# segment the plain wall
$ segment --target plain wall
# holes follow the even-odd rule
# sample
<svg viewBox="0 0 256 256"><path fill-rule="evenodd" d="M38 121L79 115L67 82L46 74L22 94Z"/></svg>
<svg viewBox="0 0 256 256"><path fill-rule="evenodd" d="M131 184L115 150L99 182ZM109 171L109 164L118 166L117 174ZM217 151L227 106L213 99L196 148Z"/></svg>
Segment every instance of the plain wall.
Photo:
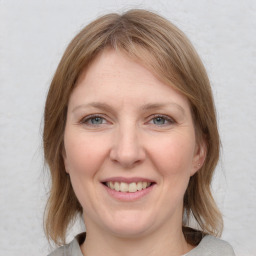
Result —
<svg viewBox="0 0 256 256"><path fill-rule="evenodd" d="M43 233L43 212L45 204L47 188L47 177L44 173L44 166L42 156L42 121L44 102L49 84L65 48L74 35L85 25L100 15L115 11L124 11L130 8L144 8L155 11L169 19L187 34L198 51L208 71L213 88L216 104L223 149L221 161L216 171L213 186L214 195L224 216L225 228L222 238L228 241L235 249L237 256L256 256L256 154L256 63L256 2L252 0L218 0L212 1L196 0L159 0L155 1L99 0L88 1L84 0L44 0L0 0L0 197L0 254L5 256L18 255L25 256L29 255L46 256L50 249ZM70 240L79 228L69 234Z"/></svg>

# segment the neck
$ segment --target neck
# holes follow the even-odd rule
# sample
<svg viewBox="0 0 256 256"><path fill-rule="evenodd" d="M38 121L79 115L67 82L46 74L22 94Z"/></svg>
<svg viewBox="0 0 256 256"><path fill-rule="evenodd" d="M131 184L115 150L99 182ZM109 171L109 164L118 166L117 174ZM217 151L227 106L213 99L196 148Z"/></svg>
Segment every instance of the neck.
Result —
<svg viewBox="0 0 256 256"><path fill-rule="evenodd" d="M180 230L167 230L169 231L164 233L167 235L159 234L156 232L151 234L133 238L127 238L115 236L108 233L98 232L95 229L91 232L87 229L86 241L81 245L81 249L84 256L106 256L104 255L118 256L121 254L124 256L131 256L129 255L138 256L179 256L184 254L190 251L193 247L187 243L182 232L181 227Z"/></svg>

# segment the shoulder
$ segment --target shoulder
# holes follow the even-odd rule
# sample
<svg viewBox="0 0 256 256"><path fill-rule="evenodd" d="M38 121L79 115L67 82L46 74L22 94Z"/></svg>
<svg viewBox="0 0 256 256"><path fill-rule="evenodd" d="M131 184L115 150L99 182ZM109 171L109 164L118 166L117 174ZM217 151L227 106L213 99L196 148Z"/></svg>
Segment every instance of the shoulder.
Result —
<svg viewBox="0 0 256 256"><path fill-rule="evenodd" d="M49 256L83 256L81 251L80 249L80 245L85 238L85 233L82 233L74 238L70 243L62 246L58 248L48 255Z"/></svg>
<svg viewBox="0 0 256 256"><path fill-rule="evenodd" d="M213 236L207 235L201 240L201 241L198 246L188 253L187 256L201 256L199 255L206 256L218 256L222 255L229 256L235 256L234 251L230 244L225 241L224 241Z"/></svg>
<svg viewBox="0 0 256 256"><path fill-rule="evenodd" d="M66 245L62 246L56 249L51 253L47 256L65 256L65 251L69 250L68 249L67 246L69 245Z"/></svg>

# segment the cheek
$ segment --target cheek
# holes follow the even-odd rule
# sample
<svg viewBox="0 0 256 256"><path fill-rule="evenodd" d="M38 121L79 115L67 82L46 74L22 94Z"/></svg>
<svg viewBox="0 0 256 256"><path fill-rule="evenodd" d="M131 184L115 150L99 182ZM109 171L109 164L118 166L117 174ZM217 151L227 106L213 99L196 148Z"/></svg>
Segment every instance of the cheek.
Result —
<svg viewBox="0 0 256 256"><path fill-rule="evenodd" d="M189 136L185 134L178 134L168 137L168 139L164 138L158 140L158 143L154 143L154 147L151 147L151 155L155 165L157 166L159 171L163 172L163 175L172 176L183 176L183 175L187 176L190 172L193 165L193 160L195 144L193 136Z"/></svg>
<svg viewBox="0 0 256 256"><path fill-rule="evenodd" d="M66 156L65 165L68 170L73 188L76 195L83 209L90 209L94 205L95 197L95 186L97 182L97 175L102 166L107 151L102 142L102 140L98 140L95 136L82 136L78 134L69 134L67 133L64 139L65 145Z"/></svg>
<svg viewBox="0 0 256 256"><path fill-rule="evenodd" d="M103 143L101 139L98 139L93 136L83 136L75 135L71 136L67 134L65 137L65 144L66 158L67 168L75 175L93 175L99 168L104 160L107 150Z"/></svg>
<svg viewBox="0 0 256 256"><path fill-rule="evenodd" d="M161 177L161 182L162 186L160 187L163 195L162 199L164 201L158 200L166 206L168 211L172 212L176 209L181 209L183 203L183 199L185 192L187 188L190 177L190 172L193 165L194 145L193 141L193 137L188 137L182 135L180 136L175 136L161 141L163 142L152 148L151 154L151 158L157 171L158 171Z"/></svg>

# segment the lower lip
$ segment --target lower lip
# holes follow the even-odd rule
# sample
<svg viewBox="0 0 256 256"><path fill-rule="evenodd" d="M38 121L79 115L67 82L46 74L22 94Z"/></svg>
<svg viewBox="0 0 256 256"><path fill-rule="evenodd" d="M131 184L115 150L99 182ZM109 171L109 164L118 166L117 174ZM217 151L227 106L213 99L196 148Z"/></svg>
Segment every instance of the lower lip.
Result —
<svg viewBox="0 0 256 256"><path fill-rule="evenodd" d="M123 201L127 201L127 202L131 201L135 201L140 199L144 197L149 194L152 190L155 184L153 184L147 188L136 192L121 192L111 189L108 187L104 185L103 185L107 191L110 196L118 200Z"/></svg>

